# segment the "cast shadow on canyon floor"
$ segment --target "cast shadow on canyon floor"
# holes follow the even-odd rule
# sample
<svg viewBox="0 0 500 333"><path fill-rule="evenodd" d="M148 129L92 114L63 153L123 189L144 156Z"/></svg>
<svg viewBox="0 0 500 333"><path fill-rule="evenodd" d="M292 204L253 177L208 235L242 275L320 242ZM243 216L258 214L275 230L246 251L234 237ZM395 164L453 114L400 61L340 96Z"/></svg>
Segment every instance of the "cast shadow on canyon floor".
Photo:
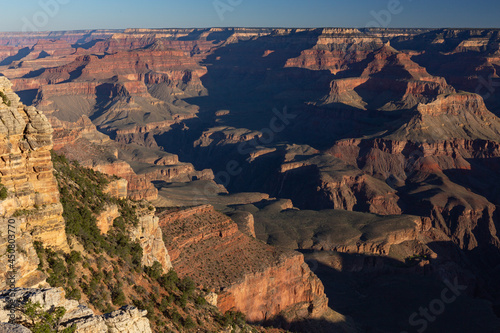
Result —
<svg viewBox="0 0 500 333"><path fill-rule="evenodd" d="M297 115L283 131L275 133L278 138L295 143L317 145L328 139L327 145L343 137L352 137L352 133L344 133L347 128L355 128L360 136L372 134L381 130L369 125L374 123L375 113L359 109L340 103L321 106L324 97L330 94L332 80L336 77L328 70L313 70L299 67L294 63L304 50L312 49L317 43L321 30L317 29L284 36L266 36L255 39L227 45L216 50L201 63L207 68L207 73L201 77L203 85L208 90L208 96L189 98L185 102L199 106L200 110L198 116L209 126L214 126L214 113L219 110L230 110L229 114L218 117L216 125L257 130L270 127L270 121L275 115L272 110L282 112L286 106L288 113ZM377 122L386 124L390 113L377 113L382 118Z"/></svg>
<svg viewBox="0 0 500 333"><path fill-rule="evenodd" d="M310 268L323 282L330 307L343 315L350 317L356 324L359 332L381 333L386 332L416 332L425 326L425 332L452 332L456 333L485 332L498 332L500 328L500 319L495 315L491 300L481 299L478 295L488 296L484 276L480 273L477 281L471 280L470 270L461 265L456 265L450 260L456 256L461 256L460 252L452 242L436 242L428 244L438 255L437 260L442 262L420 267L421 258L408 258L405 262L386 257L322 251L302 251ZM322 330L311 330L310 327L328 327L328 323L314 320L300 323L298 327L291 327L292 332L322 332ZM448 283L455 284L455 277L458 284L466 286L458 291L452 302L444 303L441 299L445 289L450 290ZM344 332L333 324L324 332ZM429 308L431 320L426 319L425 314L420 314ZM444 304L444 309L436 309L436 305Z"/></svg>

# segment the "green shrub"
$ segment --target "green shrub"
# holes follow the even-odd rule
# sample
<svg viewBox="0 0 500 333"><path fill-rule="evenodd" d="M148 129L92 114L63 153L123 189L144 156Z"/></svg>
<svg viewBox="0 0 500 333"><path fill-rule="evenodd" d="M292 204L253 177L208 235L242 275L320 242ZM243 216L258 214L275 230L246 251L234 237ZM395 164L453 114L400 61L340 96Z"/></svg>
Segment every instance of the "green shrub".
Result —
<svg viewBox="0 0 500 333"><path fill-rule="evenodd" d="M207 302L205 298L200 295L199 294L195 301L195 304L199 306L203 306L203 305L207 304Z"/></svg>
<svg viewBox="0 0 500 333"><path fill-rule="evenodd" d="M163 272L163 268L161 264L157 261L155 261L151 267L145 267L144 270L148 276L150 276L152 279L157 280L162 276Z"/></svg>
<svg viewBox="0 0 500 333"><path fill-rule="evenodd" d="M183 326L188 329L194 328L196 326L194 322L191 317L192 316L188 316L184 321Z"/></svg>
<svg viewBox="0 0 500 333"><path fill-rule="evenodd" d="M6 106L11 106L11 102L8 98L4 92L0 91L0 96L2 99L2 103L8 105Z"/></svg>
<svg viewBox="0 0 500 333"><path fill-rule="evenodd" d="M145 308L144 304L141 300L133 299L132 302L132 304L136 307L141 310L144 310Z"/></svg>
<svg viewBox="0 0 500 333"><path fill-rule="evenodd" d="M77 263L82 261L83 259L80 253L81 252L74 251L73 249L70 254L66 256L66 261L68 264L72 264Z"/></svg>
<svg viewBox="0 0 500 333"><path fill-rule="evenodd" d="M234 326L232 325L244 326L246 323L246 319L244 314L240 312L231 311L227 311L224 315L219 317L217 320L223 327Z"/></svg>
<svg viewBox="0 0 500 333"><path fill-rule="evenodd" d="M75 288L76 289L71 289L70 291L66 293L66 298L69 299L77 300L77 301L81 300L81 293L79 289Z"/></svg>
<svg viewBox="0 0 500 333"><path fill-rule="evenodd" d="M170 307L170 303L169 299L164 297L161 302L159 308L159 310L163 313L165 313L168 309Z"/></svg>
<svg viewBox="0 0 500 333"><path fill-rule="evenodd" d="M109 302L107 304L106 302L105 309L104 313L110 313L116 310L115 309Z"/></svg>
<svg viewBox="0 0 500 333"><path fill-rule="evenodd" d="M177 284L179 281L179 279L176 272L172 269L166 274L163 274L158 280L160 284L164 289L168 291L172 291L176 288Z"/></svg>
<svg viewBox="0 0 500 333"><path fill-rule="evenodd" d="M112 301L114 305L121 306L125 305L126 301L126 298L123 292L120 288L114 288L111 293L111 295Z"/></svg>
<svg viewBox="0 0 500 333"><path fill-rule="evenodd" d="M177 286L181 291L189 296L191 296L194 291L196 288L196 286L194 282L189 276L185 276L183 279L178 282Z"/></svg>
<svg viewBox="0 0 500 333"><path fill-rule="evenodd" d="M50 333L54 332L71 333L75 332L77 326L73 325L63 330L59 330L59 326L62 318L66 312L66 308L60 307L54 308L48 311L44 311L39 303L34 303L30 301L24 305L21 310L26 317L27 318L26 322L19 322L28 328L34 333Z"/></svg>
<svg viewBox="0 0 500 333"><path fill-rule="evenodd" d="M174 324L178 325L182 317L181 316L177 311L176 309L173 309L169 311L168 316Z"/></svg>
<svg viewBox="0 0 500 333"><path fill-rule="evenodd" d="M6 187L4 185L0 183L0 200L5 200L8 196L8 191Z"/></svg>
<svg viewBox="0 0 500 333"><path fill-rule="evenodd" d="M129 201L125 199L120 199L122 200L118 200L119 206L119 211L124 220L130 223L135 226L137 226L139 221L138 220L137 215L135 211L135 208L130 205Z"/></svg>
<svg viewBox="0 0 500 333"><path fill-rule="evenodd" d="M133 287L136 292L141 295L145 295L147 291L146 290L143 286L137 285L136 285Z"/></svg>
<svg viewBox="0 0 500 333"><path fill-rule="evenodd" d="M187 305L188 295L189 294L183 293L180 297L176 297L175 303L180 307L183 309L185 309Z"/></svg>

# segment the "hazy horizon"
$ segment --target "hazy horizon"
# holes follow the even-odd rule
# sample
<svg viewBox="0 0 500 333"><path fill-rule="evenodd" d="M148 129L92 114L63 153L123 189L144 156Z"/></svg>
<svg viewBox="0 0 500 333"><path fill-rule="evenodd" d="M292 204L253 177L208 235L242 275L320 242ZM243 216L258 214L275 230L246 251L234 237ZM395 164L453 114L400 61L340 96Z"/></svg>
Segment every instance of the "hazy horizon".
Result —
<svg viewBox="0 0 500 333"><path fill-rule="evenodd" d="M195 29L199 30L204 29L357 29L361 30L370 29L379 29L379 28L344 27L336 26L300 27L302 26L236 26L218 27L214 26L210 27L173 27L137 27L115 28L90 28L84 29L50 30L28 31L27 32L21 31L0 30L0 33L17 33L21 34L26 33L69 32L104 31L115 31L138 30L169 30L173 29L186 30ZM445 27L447 26L439 27L408 27L402 26L400 27L396 27L380 28L380 29L391 30L409 29L422 30L443 30L447 29L454 30L500 30L500 28L496 27Z"/></svg>
<svg viewBox="0 0 500 333"><path fill-rule="evenodd" d="M270 2L259 0L192 0L188 2L151 0L141 3L130 0L89 1L65 0L27 0L22 3L7 3L3 5L3 12L10 14L0 22L0 32L89 30L139 28L193 28L230 27L267 28L320 28L327 27L350 28L378 27L385 28L423 28L428 29L451 28L494 29L499 27L497 16L500 11L500 3L492 0L480 0L474 3L463 0L443 0L438 2L429 0L373 0L341 1L313 0L308 2L293 0L277 0Z"/></svg>

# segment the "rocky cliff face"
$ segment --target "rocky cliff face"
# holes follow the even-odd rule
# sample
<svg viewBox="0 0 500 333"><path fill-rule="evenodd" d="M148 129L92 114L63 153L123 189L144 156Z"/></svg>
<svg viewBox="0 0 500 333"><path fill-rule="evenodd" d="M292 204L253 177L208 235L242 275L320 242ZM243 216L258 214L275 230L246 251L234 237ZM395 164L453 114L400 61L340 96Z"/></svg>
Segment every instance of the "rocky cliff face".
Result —
<svg viewBox="0 0 500 333"><path fill-rule="evenodd" d="M127 182L127 196L133 200L146 200L151 201L156 199L158 195L158 191L148 179L143 175L137 175L133 170L129 164L124 161L116 160L112 161L112 163L100 163L98 162L91 166L95 170L106 174L116 176L125 179ZM85 164L95 162L87 157L82 157L81 161ZM67 145L66 147L62 152L67 152ZM69 157L74 156L73 154L68 154Z"/></svg>
<svg viewBox="0 0 500 333"><path fill-rule="evenodd" d="M223 312L235 309L244 313L250 322L259 322L272 321L276 315L281 314L290 321L306 318L312 319L321 317L328 309L328 301L324 294L324 288L322 283L311 271L300 254L282 260L276 266L270 267L260 272L245 275L242 280L223 289L219 294L217 304L218 308Z"/></svg>
<svg viewBox="0 0 500 333"><path fill-rule="evenodd" d="M131 238L138 241L143 250L143 255L142 264L145 266L152 266L156 260L161 264L165 272L168 272L172 267L170 257L163 239L163 235L159 223L160 219L155 214L155 210L153 206L149 206L141 209L137 209L137 212L139 221L138 226L131 229Z"/></svg>
<svg viewBox="0 0 500 333"><path fill-rule="evenodd" d="M166 273L172 268L170 257L163 240L162 232L159 223L159 219L155 214L155 208L148 201L143 201L133 205L137 218L137 225L130 227L128 231L131 239L138 242L143 251L142 265L150 267L157 261L161 264ZM102 234L106 234L112 229L115 219L122 216L120 209L117 204L107 204L102 211L96 218L96 225ZM105 191L111 196L118 199L127 199L126 181L119 179L109 183Z"/></svg>
<svg viewBox="0 0 500 333"><path fill-rule="evenodd" d="M210 180L214 178L212 171L208 169L197 171L192 164L180 162L178 156L139 145L119 137L114 141L104 134L98 131L87 116L83 116L76 122L61 121L52 115L49 119L54 129L54 150L63 154L71 160L76 160L85 166L106 174L123 178L126 183L126 190L128 197L134 200L143 200L154 201L158 196L158 191L152 183L153 181L174 182L189 182L194 179ZM149 143L154 147L158 147L155 141L143 138L138 141L145 145Z"/></svg>
<svg viewBox="0 0 500 333"><path fill-rule="evenodd" d="M41 277L34 271L38 261L33 255L33 241L40 241L55 250L69 250L66 238L65 228L56 180L52 173L53 169L50 154L52 146L52 130L46 117L33 107L27 107L19 102L19 97L12 91L10 82L4 77L0 77L0 92L4 98L0 105L0 115L1 121L0 132L1 148L0 165L1 181L7 190L6 198L0 203L0 210L6 224L8 218L14 217L17 221L16 226L16 235L23 250L19 254L18 264L21 269L21 276L18 285L33 286L40 282ZM2 245L7 243L6 233L2 232ZM5 286L5 278L0 285ZM3 223L4 228L7 232L7 225ZM7 246L2 246L4 252Z"/></svg>
<svg viewBox="0 0 500 333"><path fill-rule="evenodd" d="M44 311L59 307L65 308L66 312L61 321L60 328L68 327L72 325L76 326L76 332L81 333L115 333L119 332L136 333L148 333L152 332L148 319L146 317L147 311L143 311L131 306L126 306L116 311L100 316L94 314L92 310L76 301L72 301L65 299L65 294L62 288L54 288L50 289L19 289L3 291L0 295L0 323L6 323L9 319L9 311L7 307L7 299L14 301L20 305L23 305L31 301L33 303L39 303ZM18 318L23 316L19 313L17 313ZM22 329L22 326L18 326L18 329ZM28 332L32 331L24 329Z"/></svg>
<svg viewBox="0 0 500 333"><path fill-rule="evenodd" d="M416 204L401 203L407 212L423 214L431 218L435 227L443 231L454 241L465 249L471 250L482 244L486 246L498 244L498 236L494 221L496 207L489 200L497 201L488 189L474 193L455 177L457 173L469 173L471 178L479 177L473 170L489 164L486 160L493 160L499 157L500 122L498 118L487 109L480 95L462 93L436 97L436 101L426 104L420 104L416 109L416 115L407 123L389 135L371 139L344 140L339 142L330 149L329 153L359 168L364 172L384 180L408 200L418 197L420 208L410 208ZM411 184L419 184L414 189Z"/></svg>
<svg viewBox="0 0 500 333"><path fill-rule="evenodd" d="M243 312L249 321L254 322L269 321L282 314L291 321L303 318L318 318L328 310L327 300L321 283L304 262L303 256L295 252L277 250L241 233L236 224L223 214L215 212L212 206L201 206L194 209L175 211L160 215L160 221L167 246L172 257L173 266L181 276L187 275L206 287L217 291L218 295L217 305L221 311L235 310Z"/></svg>

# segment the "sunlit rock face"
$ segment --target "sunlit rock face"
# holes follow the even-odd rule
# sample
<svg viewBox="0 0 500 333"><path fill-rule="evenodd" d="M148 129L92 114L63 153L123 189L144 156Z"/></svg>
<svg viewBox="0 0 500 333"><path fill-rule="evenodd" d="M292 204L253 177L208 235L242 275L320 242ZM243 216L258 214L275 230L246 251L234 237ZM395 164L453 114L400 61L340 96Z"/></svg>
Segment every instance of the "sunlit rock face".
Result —
<svg viewBox="0 0 500 333"><path fill-rule="evenodd" d="M59 200L59 193L56 180L53 173L50 151L52 147L52 129L45 115L33 107L28 107L19 102L19 97L11 90L11 83L4 77L0 77L0 93L5 97L0 105L0 165L1 181L7 190L7 196L0 204L0 208L3 218L1 243L5 245L1 247L2 251L6 251L8 218L16 218L16 236L19 247L17 264L20 271L20 276L17 282L19 286L32 286L37 285L45 279L37 270L38 260L33 248L33 241L40 241L52 249L65 251L69 249L66 238L65 223L62 214L62 206ZM5 287L5 279L1 280L0 287ZM6 256L1 255L2 261L6 260Z"/></svg>
<svg viewBox="0 0 500 333"><path fill-rule="evenodd" d="M77 333L114 333L118 332L135 333L152 333L149 321L146 317L147 311L138 309L132 306L125 306L120 309L104 315L97 315L88 307L73 300L66 300L63 288L48 288L46 289L25 289L5 290L0 293L0 323L8 322L8 316L10 311L6 308L8 299L13 300L22 305L30 301L33 303L39 303L43 311L47 311L54 308L61 307L65 309L65 313L61 320L59 329L63 329L75 325ZM16 329L23 333L31 331L19 326ZM18 332L9 330L5 332ZM3 328L0 324L0 330Z"/></svg>

